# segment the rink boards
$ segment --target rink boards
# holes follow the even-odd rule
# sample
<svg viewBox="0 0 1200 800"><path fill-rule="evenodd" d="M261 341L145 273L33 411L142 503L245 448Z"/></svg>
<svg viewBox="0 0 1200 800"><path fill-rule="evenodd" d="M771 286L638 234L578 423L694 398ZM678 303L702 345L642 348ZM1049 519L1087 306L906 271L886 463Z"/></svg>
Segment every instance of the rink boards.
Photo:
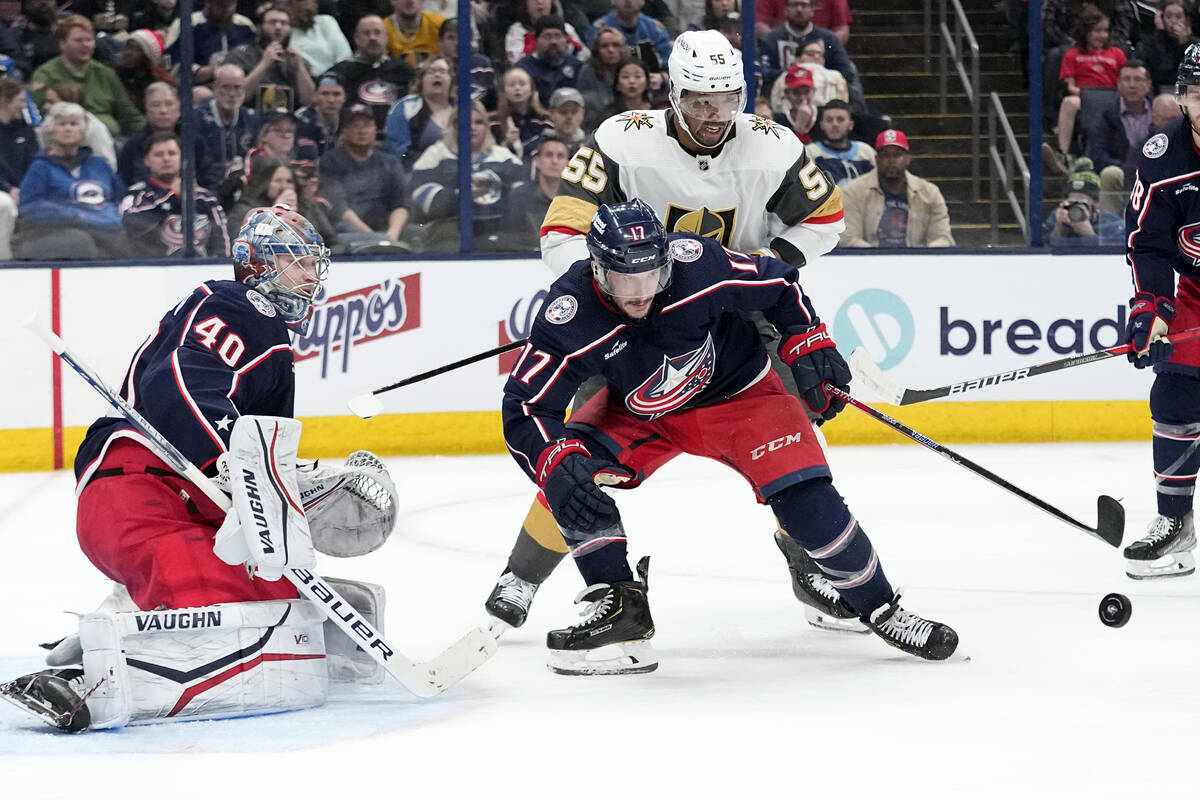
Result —
<svg viewBox="0 0 1200 800"><path fill-rule="evenodd" d="M528 259L336 262L307 336L296 338L297 415L306 422L301 454L313 457L341 455L361 446L385 455L503 452L498 406L515 351L383 395L385 414L367 422L350 415L344 403L352 396L526 336L543 301L550 276L539 261ZM801 282L845 355L861 344L899 384L913 388L931 387L1112 346L1124 332L1130 288L1127 268L1119 255L1053 256L1044 254L970 255L952 253L893 256L841 255L821 259L802 270ZM198 266L137 266L4 269L7 290L0 300L0 343L12 382L0 396L0 471L42 470L69 463L88 424L108 409L101 399L68 370L55 370L50 352L20 326L31 313L38 313L113 386L119 385L130 358L164 312L204 280L227 278L230 270L224 263ZM1119 358L938 401L885 411L929 436L943 441L1047 441L1148 439L1147 392L1152 376ZM876 444L903 440L878 423L849 409L823 429L832 444ZM863 388L860 399L875 399Z"/></svg>

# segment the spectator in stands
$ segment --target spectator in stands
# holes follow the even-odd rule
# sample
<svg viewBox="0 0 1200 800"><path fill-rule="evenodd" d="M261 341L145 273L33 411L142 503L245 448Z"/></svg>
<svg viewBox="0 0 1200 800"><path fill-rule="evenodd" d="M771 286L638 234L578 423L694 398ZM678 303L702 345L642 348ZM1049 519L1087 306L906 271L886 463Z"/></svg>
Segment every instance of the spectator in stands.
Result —
<svg viewBox="0 0 1200 800"><path fill-rule="evenodd" d="M78 81L83 87L85 108L102 121L112 135L131 134L145 124L144 118L131 101L114 70L94 60L95 38L91 22L79 15L71 15L58 24L56 31L61 55L46 62L35 71L32 77L31 87L35 100L41 104L47 86L66 80Z"/></svg>
<svg viewBox="0 0 1200 800"><path fill-rule="evenodd" d="M459 203L458 182L457 113L449 121L447 132L441 141L428 149L413 166L411 205L413 218L420 226L411 242L414 249L429 251L458 249L458 209ZM471 166L472 217L475 248L481 250L498 250L506 247L502 236L506 201L525 172L520 160L507 149L495 142L489 130L488 113L481 103L473 100L471 122Z"/></svg>
<svg viewBox="0 0 1200 800"><path fill-rule="evenodd" d="M121 219L135 255L150 257L163 257L181 255L184 249L182 218L181 141L174 131L160 130L151 134L144 149L143 170L147 178L132 185L120 205ZM194 188L195 208L194 212L193 239L196 257L228 256L229 248L225 215L216 196L198 184Z"/></svg>
<svg viewBox="0 0 1200 800"><path fill-rule="evenodd" d="M848 45L850 34L850 24L853 20L849 5L848 0L819 0L814 4L813 21L814 25L833 31L843 46Z"/></svg>
<svg viewBox="0 0 1200 800"><path fill-rule="evenodd" d="M814 102L814 81L811 73L806 66L797 63L789 67L784 76L785 88L784 92L785 108L775 112L775 121L792 130L799 139L807 145L812 139L812 133L816 125L818 109Z"/></svg>
<svg viewBox="0 0 1200 800"><path fill-rule="evenodd" d="M6 56L13 59L15 67L24 74L28 74L30 68L26 59L21 38L21 5L19 0L0 0L0 56Z"/></svg>
<svg viewBox="0 0 1200 800"><path fill-rule="evenodd" d="M179 81L163 67L163 38L159 32L147 29L140 29L131 34L124 44L117 57L114 68L131 102L144 114L146 89L153 83L165 83L177 86Z"/></svg>
<svg viewBox="0 0 1200 800"><path fill-rule="evenodd" d="M397 101L409 93L416 72L407 59L391 57L387 50L387 35L382 18L372 14L360 19L355 29L354 39L356 50L352 59L338 63L334 68L346 90L348 104L362 104L371 109L375 116L377 130L384 130L388 114Z"/></svg>
<svg viewBox="0 0 1200 800"><path fill-rule="evenodd" d="M731 16L740 23L740 10L738 0L704 0L704 12L701 17L691 29L702 30L716 29L721 20L727 19Z"/></svg>
<svg viewBox="0 0 1200 800"><path fill-rule="evenodd" d="M295 161L291 163L295 191L297 195L301 213L314 224L331 250L338 246L339 237L333 220L341 218L347 208L339 201L328 198L321 193L319 167L317 162Z"/></svg>
<svg viewBox="0 0 1200 800"><path fill-rule="evenodd" d="M535 21L535 49L517 62L516 66L525 70L534 80L540 101L544 105L548 104L551 94L560 87L573 87L582 68L580 60L568 51L568 41L562 16L546 15Z"/></svg>
<svg viewBox="0 0 1200 800"><path fill-rule="evenodd" d="M127 187L144 181L148 178L146 155L150 142L157 133L167 133L178 136L181 112L177 89L169 82L152 83L147 89L144 101L147 123L143 129L135 133L124 145L118 159L118 174ZM223 177L223 167L217 158L209 158L205 139L195 136L193 161L197 183L207 189L215 191Z"/></svg>
<svg viewBox="0 0 1200 800"><path fill-rule="evenodd" d="M5 154L0 160L0 261L12 260L11 242L20 198L20 183L37 154L38 148L36 133L26 117L24 88L14 77L0 77L0 153Z"/></svg>
<svg viewBox="0 0 1200 800"><path fill-rule="evenodd" d="M1164 0L1159 4L1162 28L1157 28L1149 39L1139 44L1136 53L1138 59L1145 63L1156 91L1173 90L1179 65L1187 46L1198 40L1193 35L1187 9L1183 0Z"/></svg>
<svg viewBox="0 0 1200 800"><path fill-rule="evenodd" d="M472 100L480 100L490 110L495 110L497 99L495 69L490 58L472 50L469 63L471 94ZM439 54L449 62L453 70L458 61L458 36L457 19L450 18L443 23L439 32Z"/></svg>
<svg viewBox="0 0 1200 800"><path fill-rule="evenodd" d="M1075 121L1080 108L1080 89L1087 87L1099 87L1116 88L1120 68L1127 58L1120 48L1109 44L1109 19L1092 4L1085 3L1080 16L1076 39L1084 44L1071 48L1064 55L1059 77L1065 84L1065 94L1059 107L1056 152L1048 141L1043 143L1043 153L1048 171L1064 175L1071 171L1073 142L1075 131Z"/></svg>
<svg viewBox="0 0 1200 800"><path fill-rule="evenodd" d="M263 12L260 30L253 41L240 45L220 58L221 62L238 65L246 74L245 89L249 105L261 114L268 108L285 107L292 110L311 102L314 90L314 82L305 60L295 46L289 43L291 34L290 16L286 6L277 4Z"/></svg>
<svg viewBox="0 0 1200 800"><path fill-rule="evenodd" d="M384 22L387 38L387 50L392 57L405 59L412 67L418 67L428 58L438 54L438 33L442 24L446 18L438 14L422 10L421 0L391 0L393 12Z"/></svg>
<svg viewBox="0 0 1200 800"><path fill-rule="evenodd" d="M1108 208L1115 202L1122 206L1133 178L1143 145L1150 135L1152 124L1151 80L1145 66L1141 61L1134 59L1125 62L1120 69L1117 84L1118 95L1093 120L1087 135L1086 153L1095 170L1099 172L1103 194L1115 194L1121 199L1106 198Z"/></svg>
<svg viewBox="0 0 1200 800"><path fill-rule="evenodd" d="M538 250L541 228L552 199L557 193L561 174L567 163L569 151L575 147L553 133L549 133L536 142L532 151L533 179L515 188L507 201L506 220L503 227L510 237L507 241L507 249L518 250Z"/></svg>
<svg viewBox="0 0 1200 800"><path fill-rule="evenodd" d="M354 103L343 109L341 142L337 147L322 156L319 163L324 182L322 191L343 198L348 207L337 226L339 231L364 234L385 234L391 241L398 238L408 219L408 210L404 207L407 196L407 181L399 159L376 146L376 128L374 112L364 104Z"/></svg>
<svg viewBox="0 0 1200 800"><path fill-rule="evenodd" d="M130 24L129 26L131 30L148 29L165 33L178 18L178 5L177 0L149 0L149 2L136 3L129 13Z"/></svg>
<svg viewBox="0 0 1200 800"><path fill-rule="evenodd" d="M328 71L336 64L352 57L351 48L336 19L331 15L318 13L318 0L291 0L290 6L291 24L291 34L290 45L300 52L306 62L310 75L320 75Z"/></svg>
<svg viewBox="0 0 1200 800"><path fill-rule="evenodd" d="M119 179L106 161L91 154L90 149L82 145L87 118L83 107L72 103L58 103L51 107L39 132L44 147L27 171L20 186L19 212L13 246L17 258L39 260L125 258L129 252L129 245L121 223L117 202L124 194Z"/></svg>
<svg viewBox="0 0 1200 800"><path fill-rule="evenodd" d="M630 111L651 109L652 105L649 90L650 74L645 64L634 58L627 58L618 66L613 86L614 101L599 115L601 120Z"/></svg>
<svg viewBox="0 0 1200 800"><path fill-rule="evenodd" d="M1091 3L1083 3L1078 0L1042 0L1043 49L1048 53L1056 48L1067 48L1085 42L1078 35L1078 24L1082 15L1082 6L1093 5L1110 20L1109 43L1125 51L1137 42L1139 26L1135 4L1119 0L1095 0Z"/></svg>
<svg viewBox="0 0 1200 800"><path fill-rule="evenodd" d="M547 15L564 16L559 0L519 0L519 12L516 20L506 30L504 43L506 64L514 65L536 49L537 35L535 29L536 21ZM563 31L566 39L566 49L583 63L589 59L589 51L582 38L570 23L564 21Z"/></svg>
<svg viewBox="0 0 1200 800"><path fill-rule="evenodd" d="M800 64L807 70L813 81L813 103L818 107L824 107L830 100L837 99L848 102L850 98L848 86L845 77L840 73L825 66L825 47L821 41L811 41L802 46L793 65ZM781 99L785 104L786 72L775 81L771 91L772 105L780 108L782 113L786 113L786 106L780 104Z"/></svg>
<svg viewBox="0 0 1200 800"><path fill-rule="evenodd" d="M245 75L243 70L236 65L229 64L218 67L214 72L213 87L214 97L197 108L197 138L203 138L208 155L220 163L223 177L243 169L246 155L253 146L261 123L259 116L252 111L243 107L245 96Z"/></svg>
<svg viewBox="0 0 1200 800"><path fill-rule="evenodd" d="M551 124L550 120L535 91L532 77L521 67L511 67L504 73L501 95L492 127L492 136L515 154L523 152L526 145L540 137Z"/></svg>
<svg viewBox="0 0 1200 800"><path fill-rule="evenodd" d="M256 169L259 160L274 159L289 163L295 160L304 161L315 161L318 157L316 142L311 139L302 140L297 136L298 125L296 117L284 107L268 110L262 117L262 123L258 131L256 147L251 150L247 157L249 164L248 173Z"/></svg>
<svg viewBox="0 0 1200 800"><path fill-rule="evenodd" d="M235 238L247 214L254 208L283 204L297 210L316 227L331 249L336 241L336 234L326 213L326 206L312 201L299 191L295 177L295 167L284 161L272 158L264 160L249 178L239 201L229 215L228 227L230 237ZM301 162L311 169L312 163Z"/></svg>
<svg viewBox="0 0 1200 800"><path fill-rule="evenodd" d="M613 102L613 86L615 82L617 68L632 52L622 32L610 26L599 27L591 41L591 57L581 70L575 86L583 95L587 116L584 124L588 130L594 129L603 120L602 113Z"/></svg>
<svg viewBox="0 0 1200 800"><path fill-rule="evenodd" d="M341 111L346 101L346 93L336 73L328 72L316 79L313 103L298 110L295 115L298 122L297 137L311 139L315 144L318 155L322 154L336 145Z"/></svg>
<svg viewBox="0 0 1200 800"><path fill-rule="evenodd" d="M808 155L839 187L843 187L852 180L874 169L876 153L870 145L850 138L854 123L848 104L842 100L832 99L824 106L819 120L820 140L811 142L805 146Z"/></svg>
<svg viewBox="0 0 1200 800"><path fill-rule="evenodd" d="M56 0L24 0L22 7L24 22L20 29L21 46L28 64L21 64L23 74L30 74L43 64L59 55L58 41L55 32L58 21L58 5ZM24 72L26 66L31 72Z"/></svg>
<svg viewBox="0 0 1200 800"><path fill-rule="evenodd" d="M1100 207L1101 179L1090 168L1090 164L1086 158L1077 161L1085 169L1070 176L1066 196L1045 220L1043 230L1050 246L1058 248L1081 247L1123 243L1125 230L1123 218Z"/></svg>
<svg viewBox="0 0 1200 800"><path fill-rule="evenodd" d="M83 145L91 149L93 155L103 158L115 171L117 167L116 148L113 137L104 124L93 113L85 111L87 117ZM46 87L42 109L44 115L57 102L66 102L83 106L84 97L82 84L69 80L65 80Z"/></svg>
<svg viewBox="0 0 1200 800"><path fill-rule="evenodd" d="M761 58L766 82L769 86L796 61L798 51L808 42L819 41L825 46L825 66L842 74L854 96L861 96L862 90L857 71L841 42L834 33L813 23L814 0L786 0L785 9L786 21L763 37Z"/></svg>
<svg viewBox="0 0 1200 800"><path fill-rule="evenodd" d="M951 231L947 206L941 193L935 185L911 174L908 170L911 160L907 138L900 130L888 129L879 134L875 144L876 169L851 181L842 188L846 229L841 235L841 245L847 247L915 248L920 247L953 247L955 243Z"/></svg>
<svg viewBox="0 0 1200 800"><path fill-rule="evenodd" d="M193 77L196 85L207 85L214 80L215 70L224 54L241 45L254 42L256 34L251 20L235 11L237 5L236 0L204 0L203 11L193 13ZM167 51L176 70L180 62L179 43L179 19L168 30L166 35Z"/></svg>
<svg viewBox="0 0 1200 800"><path fill-rule="evenodd" d="M564 87L555 91L551 96L549 102L549 115L552 126L543 135L543 139L548 135L552 135L566 144L573 150L588 136L582 127L586 112L585 99L576 88Z"/></svg>
<svg viewBox="0 0 1200 800"><path fill-rule="evenodd" d="M389 150L409 168L426 149L441 140L457 102L457 87L453 79L451 62L447 57L440 56L426 61L419 73L416 83L418 92L402 99L392 110L388 117L386 136Z"/></svg>
<svg viewBox="0 0 1200 800"><path fill-rule="evenodd" d="M596 35L601 28L606 26L615 28L623 33L628 44L640 58L646 59L652 51L658 63L647 63L650 72L659 73L665 72L671 49L671 37L663 23L641 12L645 4L645 0L611 0L612 10L594 22L586 35L586 43L591 47Z"/></svg>

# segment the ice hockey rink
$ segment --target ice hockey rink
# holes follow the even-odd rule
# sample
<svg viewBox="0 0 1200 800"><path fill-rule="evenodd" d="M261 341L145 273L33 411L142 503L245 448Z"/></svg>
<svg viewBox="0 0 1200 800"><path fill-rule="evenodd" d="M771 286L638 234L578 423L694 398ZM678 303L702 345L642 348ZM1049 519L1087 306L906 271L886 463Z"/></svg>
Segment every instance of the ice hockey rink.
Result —
<svg viewBox="0 0 1200 800"><path fill-rule="evenodd" d="M526 627L505 635L497 656L461 683L433 700L419 701L395 684L337 689L322 709L229 721L178 723L76 735L57 734L8 704L0 704L0 792L5 798L282 797L574 798L677 797L1014 798L1194 797L1192 755L1199 744L1200 582L1194 577L1143 584L1125 579L1119 553L920 447L832 447L835 482L876 544L893 584L905 588L905 606L954 626L962 637L959 654L948 663L922 663L867 636L817 631L806 624L771 536L774 521L736 474L714 463L683 457L621 499L633 557L651 553L650 590L660 668L651 675L583 678L555 676L544 667L544 632L575 621L579 575L568 562L542 587ZM483 619L482 602L502 567L531 495L529 483L506 456L390 459L403 510L394 537L378 552L353 561L321 563L324 573L378 582L388 589L387 635L407 655L428 658ZM73 631L72 611L91 611L108 588L75 547L71 475L61 472L0 476L0 565L6 609L0 619L0 673L5 679L40 667L37 644ZM1125 499L1127 542L1140 536L1154 508L1148 443L957 445L954 449L1091 525L1098 493ZM1133 619L1121 630L1102 626L1096 611L1102 595L1117 590L1133 599Z"/></svg>

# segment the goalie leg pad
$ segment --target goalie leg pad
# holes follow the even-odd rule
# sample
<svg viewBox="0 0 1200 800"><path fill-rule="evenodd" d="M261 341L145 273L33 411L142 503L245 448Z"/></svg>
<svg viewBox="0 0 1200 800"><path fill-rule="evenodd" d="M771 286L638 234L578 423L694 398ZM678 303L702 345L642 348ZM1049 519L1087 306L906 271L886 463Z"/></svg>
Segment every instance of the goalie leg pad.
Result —
<svg viewBox="0 0 1200 800"><path fill-rule="evenodd" d="M324 626L328 674L331 681L370 684L382 683L386 674L385 669L361 648L358 641L352 639L330 620L325 619ZM384 634L384 613L386 597L384 587L375 584L344 579L325 577L325 582L336 591L380 634Z"/></svg>
<svg viewBox="0 0 1200 800"><path fill-rule="evenodd" d="M324 614L308 600L241 603L148 612L103 612L84 615L79 628L92 729L189 719L227 718L292 710L323 704L328 688L323 630Z"/></svg>

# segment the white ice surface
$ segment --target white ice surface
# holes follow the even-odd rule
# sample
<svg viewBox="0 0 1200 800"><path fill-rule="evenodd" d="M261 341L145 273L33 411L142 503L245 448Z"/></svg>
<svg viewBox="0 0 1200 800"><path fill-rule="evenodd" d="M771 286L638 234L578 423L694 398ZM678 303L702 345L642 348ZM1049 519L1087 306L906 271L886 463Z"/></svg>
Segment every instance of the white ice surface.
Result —
<svg viewBox="0 0 1200 800"><path fill-rule="evenodd" d="M579 574L566 563L539 592L529 623L504 637L498 655L455 689L421 702L394 685L339 691L319 710L229 721L164 724L73 736L57 734L9 705L0 703L0 798L242 798L268 793L273 797L674 798L1195 798L1200 651L1196 578L1135 584L1124 577L1119 553L918 447L833 448L835 482L875 542L892 583L904 587L907 607L956 627L969 662L921 663L868 636L825 633L806 626L771 537L772 519L736 474L714 463L682 458L621 500L634 557L653 554L650 583L660 669L646 676L575 678L552 675L544 666L544 631L573 621ZM498 575L531 496L529 484L507 457L391 459L403 504L398 530L382 551L347 563L322 562L325 573L380 582L389 593L388 636L411 656L428 657L483 619L481 603ZM74 544L72 476L65 472L0 476L0 676L11 677L40 667L37 644L74 629L64 610L90 611L108 589ZM1153 510L1149 444L959 445L960 452L1091 525L1100 493L1126 499L1126 542L1140 536ZM1096 605L1111 590L1128 594L1135 605L1131 622L1119 631L1100 625Z"/></svg>

